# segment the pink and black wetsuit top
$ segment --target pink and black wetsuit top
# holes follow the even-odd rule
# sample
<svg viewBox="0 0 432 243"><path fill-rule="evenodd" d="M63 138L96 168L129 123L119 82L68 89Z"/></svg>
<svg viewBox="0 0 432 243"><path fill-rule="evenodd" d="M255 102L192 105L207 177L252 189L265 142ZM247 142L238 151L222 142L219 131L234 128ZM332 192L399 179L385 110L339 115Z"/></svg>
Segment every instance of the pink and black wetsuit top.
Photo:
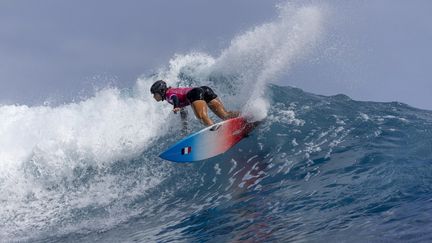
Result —
<svg viewBox="0 0 432 243"><path fill-rule="evenodd" d="M165 95L166 100L171 104L174 105L174 108L180 107L178 108L181 108L191 104L190 103L187 97L187 93L194 88L168 88Z"/></svg>
<svg viewBox="0 0 432 243"><path fill-rule="evenodd" d="M207 103L218 97L210 87L204 86L199 87L189 88L168 88L165 94L165 99L176 108L178 107L181 108L191 104L192 103L197 100L203 100Z"/></svg>

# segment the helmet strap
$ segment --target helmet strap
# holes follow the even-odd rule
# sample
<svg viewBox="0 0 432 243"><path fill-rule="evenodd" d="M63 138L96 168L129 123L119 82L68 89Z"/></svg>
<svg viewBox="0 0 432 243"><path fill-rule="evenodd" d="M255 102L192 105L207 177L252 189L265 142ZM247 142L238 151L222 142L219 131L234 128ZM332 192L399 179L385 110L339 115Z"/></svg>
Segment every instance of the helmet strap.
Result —
<svg viewBox="0 0 432 243"><path fill-rule="evenodd" d="M159 92L160 96L162 97L162 101L166 100L165 99L165 94L163 94Z"/></svg>

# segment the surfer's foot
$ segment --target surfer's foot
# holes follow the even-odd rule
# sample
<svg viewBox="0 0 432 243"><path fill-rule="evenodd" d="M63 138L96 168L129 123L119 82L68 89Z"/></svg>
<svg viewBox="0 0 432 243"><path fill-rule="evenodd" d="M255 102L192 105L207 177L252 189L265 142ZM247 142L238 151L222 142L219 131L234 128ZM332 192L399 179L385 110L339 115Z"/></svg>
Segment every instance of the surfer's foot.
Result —
<svg viewBox="0 0 432 243"><path fill-rule="evenodd" d="M238 111L229 111L227 116L226 119L229 119L238 117L240 114L240 112Z"/></svg>

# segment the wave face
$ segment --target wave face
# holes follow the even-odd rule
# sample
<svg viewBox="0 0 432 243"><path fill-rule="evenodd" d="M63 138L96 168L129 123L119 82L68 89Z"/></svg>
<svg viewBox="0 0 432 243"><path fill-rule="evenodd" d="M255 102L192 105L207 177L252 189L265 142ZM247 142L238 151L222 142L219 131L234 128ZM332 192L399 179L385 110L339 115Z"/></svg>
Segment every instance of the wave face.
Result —
<svg viewBox="0 0 432 243"><path fill-rule="evenodd" d="M48 106L31 107L20 105L0 106L0 237L1 241L56 242L169 242L304 241L308 242L337 241L430 241L432 237L432 139L432 112L416 109L400 103L357 102L344 95L325 97L304 92L299 89L268 84L300 62L320 40L324 27L325 7L288 5L280 6L279 18L238 35L217 58L201 52L174 56L168 66L150 77L142 77L132 89L107 88L82 101L54 107ZM169 81L171 86L208 85L214 88L227 106L264 121L252 134L223 155L196 163L178 164L160 160L157 155L182 137L179 126L179 118L170 112L170 106L155 102L148 91L152 81L163 78ZM190 115L190 130L195 131L203 127Z"/></svg>

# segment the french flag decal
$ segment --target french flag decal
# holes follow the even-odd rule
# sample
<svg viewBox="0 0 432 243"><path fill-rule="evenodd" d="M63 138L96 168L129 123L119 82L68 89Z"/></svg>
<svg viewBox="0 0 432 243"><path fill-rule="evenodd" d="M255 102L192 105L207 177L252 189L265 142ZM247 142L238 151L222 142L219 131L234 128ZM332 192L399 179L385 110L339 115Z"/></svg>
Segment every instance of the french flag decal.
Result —
<svg viewBox="0 0 432 243"><path fill-rule="evenodd" d="M182 149L182 153L180 154L185 155L191 153L191 149L193 148L190 147L186 147Z"/></svg>

